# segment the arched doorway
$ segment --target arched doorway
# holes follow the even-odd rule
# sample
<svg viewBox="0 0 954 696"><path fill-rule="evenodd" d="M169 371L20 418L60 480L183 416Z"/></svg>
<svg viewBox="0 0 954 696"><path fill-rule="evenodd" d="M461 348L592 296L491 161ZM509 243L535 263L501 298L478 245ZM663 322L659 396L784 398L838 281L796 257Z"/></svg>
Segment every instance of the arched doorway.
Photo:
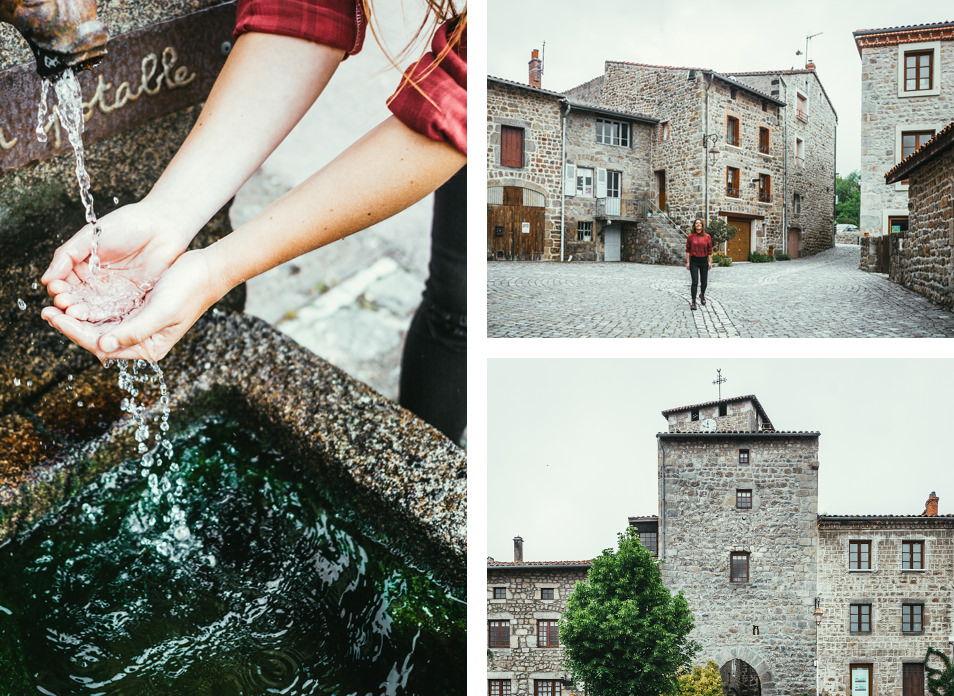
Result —
<svg viewBox="0 0 954 696"><path fill-rule="evenodd" d="M487 245L488 259L509 260L538 260L543 257L545 238L544 234L546 206L546 199L542 193L519 186L489 186L488 191L488 241Z"/></svg>
<svg viewBox="0 0 954 696"><path fill-rule="evenodd" d="M723 683L723 695L728 696L761 696L761 684L758 674L754 668L745 661L738 659L734 659L725 663L720 669L720 673Z"/></svg>

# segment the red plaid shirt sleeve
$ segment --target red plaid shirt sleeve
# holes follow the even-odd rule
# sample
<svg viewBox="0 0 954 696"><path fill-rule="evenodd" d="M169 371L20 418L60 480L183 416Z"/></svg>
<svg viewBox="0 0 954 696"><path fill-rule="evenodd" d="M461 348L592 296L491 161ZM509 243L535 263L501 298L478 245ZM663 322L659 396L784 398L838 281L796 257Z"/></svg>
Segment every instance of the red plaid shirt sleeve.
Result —
<svg viewBox="0 0 954 696"><path fill-rule="evenodd" d="M365 34L366 22L361 3L351 0L238 0L235 36L248 32L257 32L282 35L305 39L345 51L349 56L361 51Z"/></svg>
<svg viewBox="0 0 954 696"><path fill-rule="evenodd" d="M455 23L450 22L439 27L432 40L431 50L406 71L396 92L388 101L389 109L402 123L431 139L449 142L466 155L466 28L451 51L446 48ZM284 35L305 39L340 49L350 56L362 49L367 22L360 2L353 0L238 0L235 36L248 32L257 32Z"/></svg>

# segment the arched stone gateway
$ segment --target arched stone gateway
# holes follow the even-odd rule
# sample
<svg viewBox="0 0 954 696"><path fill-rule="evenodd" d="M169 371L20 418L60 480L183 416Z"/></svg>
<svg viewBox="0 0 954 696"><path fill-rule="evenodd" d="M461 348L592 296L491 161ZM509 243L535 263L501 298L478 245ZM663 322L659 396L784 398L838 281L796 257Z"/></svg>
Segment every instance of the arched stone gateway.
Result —
<svg viewBox="0 0 954 696"><path fill-rule="evenodd" d="M733 659L724 663L720 669L720 673L723 683L723 695L728 696L762 696L761 683L758 673L750 664L740 659Z"/></svg>

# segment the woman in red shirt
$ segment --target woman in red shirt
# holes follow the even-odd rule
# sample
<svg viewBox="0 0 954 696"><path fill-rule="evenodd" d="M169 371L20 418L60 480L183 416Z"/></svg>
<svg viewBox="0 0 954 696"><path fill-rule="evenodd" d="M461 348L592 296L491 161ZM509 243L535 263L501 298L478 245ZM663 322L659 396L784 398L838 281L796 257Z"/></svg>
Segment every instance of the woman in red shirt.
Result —
<svg viewBox="0 0 954 696"><path fill-rule="evenodd" d="M691 276L691 310L697 310L696 299L697 287L700 291L700 300L702 305L706 305L705 294L707 286L708 271L711 267L711 256L713 252L711 236L704 229L704 224L701 219L697 219L693 222L692 231L687 237L686 248L687 261L686 266Z"/></svg>

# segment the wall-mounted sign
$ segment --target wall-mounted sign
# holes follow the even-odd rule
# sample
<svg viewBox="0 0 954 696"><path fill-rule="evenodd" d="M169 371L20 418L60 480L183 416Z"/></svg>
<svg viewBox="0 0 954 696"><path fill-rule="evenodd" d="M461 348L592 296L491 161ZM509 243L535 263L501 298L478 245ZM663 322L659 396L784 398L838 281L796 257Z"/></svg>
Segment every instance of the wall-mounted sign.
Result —
<svg viewBox="0 0 954 696"><path fill-rule="evenodd" d="M235 17L235 2L227 2L171 20L158 23L111 38L107 44L107 54L99 65L78 74L83 100L85 144L113 135L158 117L201 102L207 96L231 46ZM42 125L47 134L47 143L38 142L35 132L41 81L32 62L0 71L0 173L16 169L32 161L41 161L65 151L69 146L65 131L60 125L52 91L50 95L51 112Z"/></svg>
<svg viewBox="0 0 954 696"><path fill-rule="evenodd" d="M530 222L522 222L521 227L521 232L524 234L530 234L531 229Z"/></svg>

